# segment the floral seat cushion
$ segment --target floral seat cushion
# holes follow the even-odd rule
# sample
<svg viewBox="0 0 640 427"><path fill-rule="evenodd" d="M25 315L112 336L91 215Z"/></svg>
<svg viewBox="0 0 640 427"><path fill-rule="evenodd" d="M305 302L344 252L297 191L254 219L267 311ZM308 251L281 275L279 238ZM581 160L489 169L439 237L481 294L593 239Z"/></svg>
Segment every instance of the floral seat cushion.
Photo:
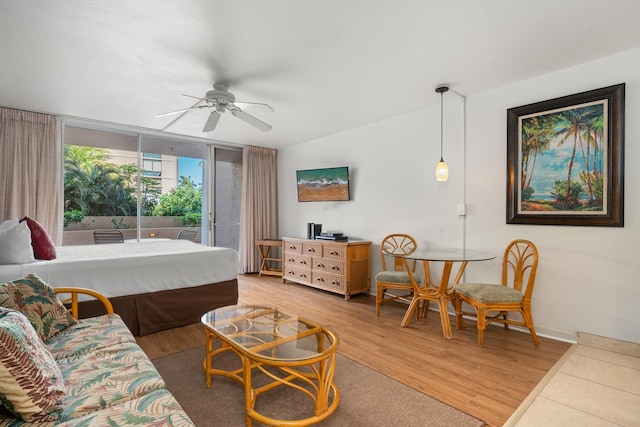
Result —
<svg viewBox="0 0 640 427"><path fill-rule="evenodd" d="M118 314L108 314L106 315L77 320L77 323L56 335L53 339L47 341L47 346L56 360L70 358L81 358L90 353L119 344L126 343L135 343L135 339Z"/></svg>
<svg viewBox="0 0 640 427"><path fill-rule="evenodd" d="M134 399L165 387L165 383L151 362L139 346L133 343L124 343L99 350L79 358L57 360L65 382L67 395L64 401L64 409L59 421L64 421L77 418L90 413Z"/></svg>
<svg viewBox="0 0 640 427"><path fill-rule="evenodd" d="M58 427L102 427L106 426L117 427L152 426L196 427L168 390L160 389L143 396L108 407L101 410L88 413L80 417L53 424ZM29 423L13 419L0 419L0 427L50 427L48 425Z"/></svg>

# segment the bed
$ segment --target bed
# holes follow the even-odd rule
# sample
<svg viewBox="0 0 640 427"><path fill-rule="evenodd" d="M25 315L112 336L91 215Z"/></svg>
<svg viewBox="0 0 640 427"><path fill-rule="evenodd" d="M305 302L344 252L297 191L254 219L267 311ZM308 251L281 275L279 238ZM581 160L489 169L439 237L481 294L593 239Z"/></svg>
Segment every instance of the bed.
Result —
<svg viewBox="0 0 640 427"><path fill-rule="evenodd" d="M238 253L231 249L205 246L185 240L172 240L147 243L135 243L70 246L56 247L57 258L53 260L38 260L32 263L0 265L0 282L7 282L34 273L52 286L71 286L88 288L98 291L110 299L116 311L135 335L141 336L162 330L198 322L203 313L218 307L237 303L238 295L237 275L240 271ZM83 301L82 313L89 318L103 309L93 301Z"/></svg>

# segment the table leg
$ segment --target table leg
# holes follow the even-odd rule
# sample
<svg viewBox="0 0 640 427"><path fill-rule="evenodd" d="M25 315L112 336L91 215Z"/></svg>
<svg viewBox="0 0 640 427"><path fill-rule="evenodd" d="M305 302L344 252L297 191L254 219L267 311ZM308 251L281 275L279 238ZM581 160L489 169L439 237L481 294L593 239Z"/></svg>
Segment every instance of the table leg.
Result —
<svg viewBox="0 0 640 427"><path fill-rule="evenodd" d="M271 247L269 246L266 247L266 253L263 245L258 245L258 247L261 257L261 264L259 273L259 277L261 277L263 273L266 269L267 261Z"/></svg>
<svg viewBox="0 0 640 427"><path fill-rule="evenodd" d="M205 329L206 337L205 354L204 365L203 367L206 380L206 384L207 388L211 388L211 374L210 376L211 368L211 360L213 356L213 345L214 337L212 333Z"/></svg>
<svg viewBox="0 0 640 427"><path fill-rule="evenodd" d="M403 260L404 266L408 272L414 288L414 297L409 306L400 326L406 327L409 323L411 317L414 311L419 308L419 301L424 301L427 308L430 301L435 301L438 305L443 335L447 340L452 338L451 322L449 318L448 305L450 301L453 301L455 285L459 282L466 267L467 261L461 262L453 283L449 284L454 262L445 260L439 284L434 283L431 277L430 266L429 261L425 260L422 261L425 280L425 286L421 288L416 284L415 279L405 258ZM423 313L425 317L427 313Z"/></svg>
<svg viewBox="0 0 640 427"><path fill-rule="evenodd" d="M253 419L249 415L250 411L254 409L255 401L256 397L252 385L252 361L247 357L242 357L244 383L245 389L245 422L247 427L251 427Z"/></svg>

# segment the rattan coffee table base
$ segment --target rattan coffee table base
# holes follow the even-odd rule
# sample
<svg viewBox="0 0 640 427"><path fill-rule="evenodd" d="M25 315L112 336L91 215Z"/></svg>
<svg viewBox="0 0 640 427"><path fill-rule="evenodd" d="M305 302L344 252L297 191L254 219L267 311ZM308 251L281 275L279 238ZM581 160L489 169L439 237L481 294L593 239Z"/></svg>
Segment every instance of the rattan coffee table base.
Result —
<svg viewBox="0 0 640 427"><path fill-rule="evenodd" d="M330 416L337 409L339 402L339 392L333 381L337 355L337 346L334 346L334 351L304 360L296 361L287 361L270 358L260 358L228 342L225 337L206 328L206 353L203 365L207 388L211 388L213 375L223 376L235 380L245 387L246 426L252 426L253 419L266 425L299 427L316 424ZM307 418L292 420L285 420L268 417L255 409L258 396L274 388L282 385L290 387L292 391L306 394L314 403L315 413ZM230 350L239 357L243 367L230 371L213 368L213 360L217 355ZM260 387L254 388L252 381L254 373L267 375L272 381ZM220 339L220 347L214 349L214 343Z"/></svg>

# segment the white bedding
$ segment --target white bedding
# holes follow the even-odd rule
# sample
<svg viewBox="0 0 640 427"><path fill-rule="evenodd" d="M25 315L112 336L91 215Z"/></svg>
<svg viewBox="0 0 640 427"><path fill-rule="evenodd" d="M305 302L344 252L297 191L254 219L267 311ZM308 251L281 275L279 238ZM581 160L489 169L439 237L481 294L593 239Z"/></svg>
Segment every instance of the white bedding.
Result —
<svg viewBox="0 0 640 427"><path fill-rule="evenodd" d="M56 247L57 259L48 261L39 260L33 263L25 264L0 265L0 283L18 279L33 272L52 286L78 286L96 290L108 297L113 297L197 286L235 279L240 271L238 253L230 248L207 247L185 240L172 240L147 243L108 244Z"/></svg>

